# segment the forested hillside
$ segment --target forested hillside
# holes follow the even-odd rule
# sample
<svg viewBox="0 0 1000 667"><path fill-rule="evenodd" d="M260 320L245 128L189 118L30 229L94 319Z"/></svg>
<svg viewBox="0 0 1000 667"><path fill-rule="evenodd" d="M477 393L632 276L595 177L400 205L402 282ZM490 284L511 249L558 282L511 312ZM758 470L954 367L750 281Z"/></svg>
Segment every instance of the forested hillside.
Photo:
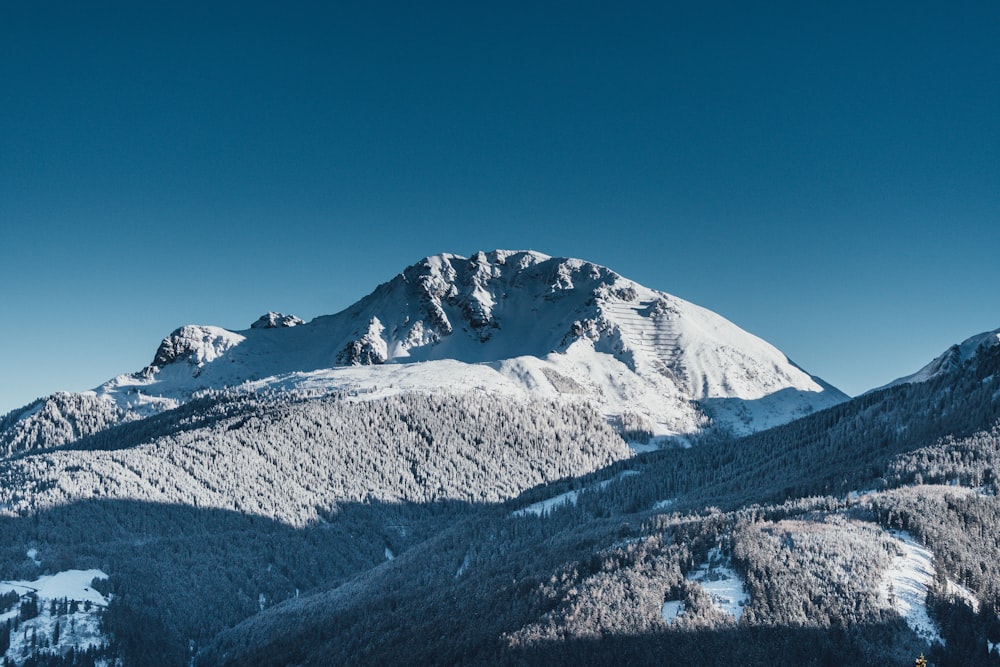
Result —
<svg viewBox="0 0 1000 667"><path fill-rule="evenodd" d="M996 528L1000 513L992 467L999 456L1000 380L998 356L992 353L944 377L882 390L776 429L736 441L720 440L689 449L653 453L615 464L588 478L536 488L502 508L480 507L473 520L453 526L379 570L323 593L286 602L222 633L199 657L200 664L382 664L396 660L439 663L596 664L625 660L641 664L671 659L682 664L911 664L922 652L938 665L1000 664L1000 625L997 620L1000 550ZM532 513L514 510L555 496L561 500Z"/></svg>
<svg viewBox="0 0 1000 667"><path fill-rule="evenodd" d="M221 393L146 420L131 422L50 451L17 455L0 464L0 565L4 577L25 579L51 569L96 567L109 574L107 628L128 664L181 664L192 646L199 647L221 629L274 604L381 564L468 515L476 504L501 502L534 485L582 475L629 456L630 450L599 414L585 407L543 402L531 404L468 394L434 397L418 393L360 402L341 395L305 398ZM40 564L24 556L31 549Z"/></svg>

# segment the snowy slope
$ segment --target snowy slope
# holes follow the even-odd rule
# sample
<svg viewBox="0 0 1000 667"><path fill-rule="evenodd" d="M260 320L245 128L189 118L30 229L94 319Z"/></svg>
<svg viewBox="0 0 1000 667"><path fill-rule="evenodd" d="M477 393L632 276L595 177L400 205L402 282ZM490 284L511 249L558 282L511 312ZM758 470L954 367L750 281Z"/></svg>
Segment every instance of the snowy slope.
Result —
<svg viewBox="0 0 1000 667"><path fill-rule="evenodd" d="M931 552L906 531L892 531L893 539L897 547L897 553L880 587L881 595L917 635L930 643L944 643L936 623L930 617L927 606L928 591L933 587L935 572L934 559ZM947 590L955 598L964 602L976 613L979 609L978 599L966 588L948 578Z"/></svg>
<svg viewBox="0 0 1000 667"><path fill-rule="evenodd" d="M92 392L133 419L174 407L202 391L230 387L312 391L349 390L363 397L407 390L434 391L443 387L590 401L635 441L697 434L714 424L742 434L763 429L845 400L846 396L798 368L775 348L710 311L673 296L641 286L604 267L580 260L553 258L535 252L496 251L467 258L449 254L429 257L410 267L344 311L305 323L295 317L270 312L244 331L235 332L211 326L185 326L171 333L160 345L150 366L138 373L119 376Z"/></svg>
<svg viewBox="0 0 1000 667"><path fill-rule="evenodd" d="M971 336L960 344L953 345L941 355L915 373L896 379L884 387L888 387L907 383L924 382L961 368L985 351L990 350L1000 344L1000 329Z"/></svg>
<svg viewBox="0 0 1000 667"><path fill-rule="evenodd" d="M100 614L107 607L108 599L90 586L95 579L108 579L101 569L61 571L51 575L44 575L33 581L0 581L0 593L15 592L23 597L33 595L38 614L20 622L16 631L11 632L9 648L2 657L16 664L23 664L27 656L48 655L55 656L64 655L71 650L79 652L106 644L110 638L103 633L100 623ZM10 621L25 614L18 604L0 616L0 621Z"/></svg>
<svg viewBox="0 0 1000 667"><path fill-rule="evenodd" d="M717 546L708 553L708 560L700 565L698 569L688 573L685 578L689 581L697 583L704 590L712 604L717 610L739 621L742 617L745 606L750 603L750 598L745 589L745 583L741 575L733 569L731 559L725 556ZM661 617L668 623L674 623L678 617L684 614L684 603L680 600L667 600L661 606Z"/></svg>

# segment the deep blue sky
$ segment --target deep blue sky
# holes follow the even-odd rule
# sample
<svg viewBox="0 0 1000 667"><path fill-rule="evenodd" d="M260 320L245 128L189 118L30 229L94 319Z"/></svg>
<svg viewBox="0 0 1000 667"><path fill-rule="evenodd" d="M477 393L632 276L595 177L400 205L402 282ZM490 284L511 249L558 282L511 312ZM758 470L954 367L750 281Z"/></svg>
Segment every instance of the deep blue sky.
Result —
<svg viewBox="0 0 1000 667"><path fill-rule="evenodd" d="M854 394L915 370L952 343L1000 324L1000 2L555 3L90 3L0 2L0 307L0 413L55 390L83 390L149 362L160 339L182 323L210 323L241 330L268 309L307 317L339 311L420 257L445 251L467 255L479 249L524 248L596 261L642 283L704 305L778 346L801 366Z"/></svg>

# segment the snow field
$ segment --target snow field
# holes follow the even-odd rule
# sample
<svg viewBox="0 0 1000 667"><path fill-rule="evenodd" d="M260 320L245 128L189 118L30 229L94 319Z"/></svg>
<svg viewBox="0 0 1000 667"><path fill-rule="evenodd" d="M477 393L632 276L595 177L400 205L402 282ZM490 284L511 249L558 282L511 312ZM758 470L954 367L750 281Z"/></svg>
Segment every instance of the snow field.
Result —
<svg viewBox="0 0 1000 667"><path fill-rule="evenodd" d="M100 613L107 605L107 598L90 586L94 579L106 579L107 575L100 570L69 570L50 575L44 575L33 581L0 581L0 593L15 592L23 597L33 593L38 597L38 616L18 622L18 629L11 632L10 645L4 656L17 664L33 653L63 654L72 649L80 651L106 643L107 639L100 632ZM78 603L74 612L53 614L53 602L59 603L64 600ZM19 605L15 604L14 608L0 616L0 621L13 621L19 614ZM58 627L58 642L55 636Z"/></svg>
<svg viewBox="0 0 1000 667"><path fill-rule="evenodd" d="M733 617L738 621L742 618L744 608L750 601L750 597L745 591L743 579L731 566L729 559L724 556L719 548L715 547L709 552L707 561L686 576L687 580L699 584L709 597L714 607L721 612ZM673 623L684 611L683 601L672 600L664 602L661 608L661 617L668 623Z"/></svg>
<svg viewBox="0 0 1000 667"><path fill-rule="evenodd" d="M894 559L882 583L881 592L888 604L902 616L907 624L916 634L930 643L943 643L936 625L928 615L926 601L928 589L932 584L934 576L933 557L927 549L920 545L907 533L894 531L893 535L900 552Z"/></svg>
<svg viewBox="0 0 1000 667"><path fill-rule="evenodd" d="M935 569L931 552L917 542L913 536L903 531L891 531L900 552L895 558L882 583L881 592L887 601L904 619L907 624L916 634L930 643L945 644L944 639L940 635L938 627L928 615L926 601L928 590L933 584ZM967 588L949 579L947 583L947 592L963 601L975 611L979 609L979 602Z"/></svg>
<svg viewBox="0 0 1000 667"><path fill-rule="evenodd" d="M582 489L572 490L532 504L511 513L511 518L518 518L527 516L531 514L542 517L547 515L556 508L567 504L575 506L580 493L584 491L598 491L606 489L611 483L632 475L641 474L637 471L626 470L614 478L593 484Z"/></svg>

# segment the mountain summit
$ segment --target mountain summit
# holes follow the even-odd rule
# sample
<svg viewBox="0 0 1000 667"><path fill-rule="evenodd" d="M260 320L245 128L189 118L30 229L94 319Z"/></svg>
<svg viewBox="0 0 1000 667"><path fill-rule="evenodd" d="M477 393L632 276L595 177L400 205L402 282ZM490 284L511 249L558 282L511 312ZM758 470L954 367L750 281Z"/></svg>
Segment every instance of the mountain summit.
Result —
<svg viewBox="0 0 1000 667"><path fill-rule="evenodd" d="M665 438L687 438L715 428L742 434L760 430L845 400L847 396L799 368L776 348L707 310L666 293L644 287L603 266L576 259L554 258L535 251L476 252L470 259L449 253L428 257L411 266L344 311L305 322L292 315L269 312L243 331L196 325L181 326L162 341L147 369L118 377L96 389L93 396L112 402L124 413L138 418L180 405L203 391L233 388L250 391L269 389L315 392L348 391L363 396L410 391L477 391L591 402L636 443Z"/></svg>

